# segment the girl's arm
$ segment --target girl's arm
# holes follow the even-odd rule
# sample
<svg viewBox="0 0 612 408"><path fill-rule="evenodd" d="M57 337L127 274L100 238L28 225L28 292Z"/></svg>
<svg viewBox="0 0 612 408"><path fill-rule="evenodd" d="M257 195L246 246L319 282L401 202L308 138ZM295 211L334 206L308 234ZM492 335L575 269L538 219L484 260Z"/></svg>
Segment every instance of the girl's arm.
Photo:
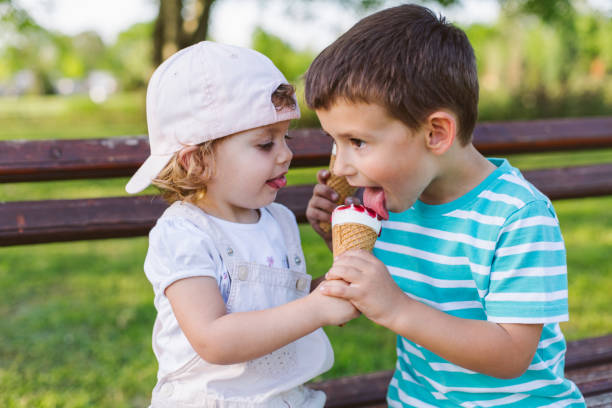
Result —
<svg viewBox="0 0 612 408"><path fill-rule="evenodd" d="M214 277L193 277L177 281L168 287L165 292L172 306L174 313L181 328L194 349L207 362L215 364L231 364L245 361L260 357L304 336L325 325L343 324L359 314L349 301L325 296L318 290L307 296L277 307L259 311L241 312L228 314Z"/></svg>

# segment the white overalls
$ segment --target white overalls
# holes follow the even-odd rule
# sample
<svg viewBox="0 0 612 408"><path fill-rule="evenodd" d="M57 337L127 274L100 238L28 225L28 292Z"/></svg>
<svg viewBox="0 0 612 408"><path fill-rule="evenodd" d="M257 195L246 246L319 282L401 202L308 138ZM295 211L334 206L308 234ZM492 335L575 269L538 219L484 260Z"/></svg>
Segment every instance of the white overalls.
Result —
<svg viewBox="0 0 612 408"><path fill-rule="evenodd" d="M194 351L192 359L180 369L161 378L153 390L151 408L201 408L292 407L319 408L324 406L325 398L324 393L306 388L302 384L331 368L333 361L333 352L326 334L320 329L263 357L242 363L227 365L217 365L206 362ZM281 305L307 295L310 289L311 277L305 271L305 262L299 239L297 226L289 210L284 206L274 203L260 211L269 211L280 227L286 242L289 269L283 268L273 268L244 260L221 231L205 213L190 205L176 203L166 210L168 215L186 217L212 236L231 279L230 291L226 307L228 313L261 310ZM153 349L157 355L159 346L155 342L160 322L157 318L153 332Z"/></svg>

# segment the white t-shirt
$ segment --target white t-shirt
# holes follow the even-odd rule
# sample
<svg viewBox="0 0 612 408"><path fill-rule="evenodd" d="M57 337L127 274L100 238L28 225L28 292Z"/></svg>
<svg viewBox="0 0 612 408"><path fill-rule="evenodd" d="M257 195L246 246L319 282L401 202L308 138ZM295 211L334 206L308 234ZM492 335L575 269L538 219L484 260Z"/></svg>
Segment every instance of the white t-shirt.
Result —
<svg viewBox="0 0 612 408"><path fill-rule="evenodd" d="M194 351L178 324L168 300L164 293L166 288L178 280L190 277L207 276L215 278L225 302L229 293L229 276L210 234L186 218L164 216L159 219L149 235L149 247L144 266L145 273L153 287L155 296L154 303L158 313L159 334L155 340L158 344L156 352L159 364L158 378L180 368L192 358ZM248 224L235 223L209 216L210 220L215 223L231 243L232 247L227 249L240 255L243 260L273 267L288 268L287 250L279 224L266 209L261 209L258 223Z"/></svg>

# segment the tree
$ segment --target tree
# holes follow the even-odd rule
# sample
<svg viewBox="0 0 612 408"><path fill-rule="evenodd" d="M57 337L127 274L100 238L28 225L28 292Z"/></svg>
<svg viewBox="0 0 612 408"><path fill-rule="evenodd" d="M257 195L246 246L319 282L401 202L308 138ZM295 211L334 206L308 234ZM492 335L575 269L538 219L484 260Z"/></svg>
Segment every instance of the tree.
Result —
<svg viewBox="0 0 612 408"><path fill-rule="evenodd" d="M155 23L153 38L153 62L155 66L180 49L203 40L207 38L212 7L220 0L159 0L159 13ZM571 20L574 13L573 0L496 0L505 8L513 8L522 13L534 15L549 23L559 22L566 25ZM334 0L346 8L367 11L374 10L397 2L386 0ZM462 0L425 0L424 3L437 3L443 6L458 6L462 5ZM291 10L296 2L309 3L314 3L315 0L295 0L286 2L287 13L291 15ZM261 5L265 8L265 2L261 0Z"/></svg>
<svg viewBox="0 0 612 408"><path fill-rule="evenodd" d="M153 38L154 46L153 61L155 65L159 65L165 59L180 49L192 44L205 40L208 32L211 9L216 0L159 0L159 13L155 23Z"/></svg>

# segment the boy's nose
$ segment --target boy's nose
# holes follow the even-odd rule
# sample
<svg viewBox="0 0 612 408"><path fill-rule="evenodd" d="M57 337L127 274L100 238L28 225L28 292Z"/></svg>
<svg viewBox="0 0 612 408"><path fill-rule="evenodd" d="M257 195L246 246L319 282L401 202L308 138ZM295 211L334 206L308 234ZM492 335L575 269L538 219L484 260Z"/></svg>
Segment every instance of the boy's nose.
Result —
<svg viewBox="0 0 612 408"><path fill-rule="evenodd" d="M332 169L333 174L340 176L347 176L351 175L353 171L351 166L348 164L344 155L340 153L339 149L337 150L334 165Z"/></svg>

